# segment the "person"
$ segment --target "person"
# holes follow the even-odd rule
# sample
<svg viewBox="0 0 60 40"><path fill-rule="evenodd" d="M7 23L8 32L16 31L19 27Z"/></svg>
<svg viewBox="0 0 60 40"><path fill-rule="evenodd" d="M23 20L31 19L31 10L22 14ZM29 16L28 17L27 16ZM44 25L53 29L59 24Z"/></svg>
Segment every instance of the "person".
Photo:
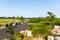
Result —
<svg viewBox="0 0 60 40"><path fill-rule="evenodd" d="M10 25L7 24L4 26L8 27Z"/></svg>
<svg viewBox="0 0 60 40"><path fill-rule="evenodd" d="M18 22L16 22L16 25L18 25Z"/></svg>
<svg viewBox="0 0 60 40"><path fill-rule="evenodd" d="M15 24L15 23L13 23L12 25L14 28Z"/></svg>

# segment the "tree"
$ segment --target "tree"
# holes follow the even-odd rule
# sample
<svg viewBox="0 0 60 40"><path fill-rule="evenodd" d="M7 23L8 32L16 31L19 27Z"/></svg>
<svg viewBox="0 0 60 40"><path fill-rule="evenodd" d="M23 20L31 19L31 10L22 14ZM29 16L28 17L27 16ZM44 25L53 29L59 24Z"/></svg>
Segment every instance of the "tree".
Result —
<svg viewBox="0 0 60 40"><path fill-rule="evenodd" d="M24 20L24 17L23 16L19 17L22 19L20 20Z"/></svg>
<svg viewBox="0 0 60 40"><path fill-rule="evenodd" d="M51 17L53 14L54 13L48 12L49 16Z"/></svg>
<svg viewBox="0 0 60 40"><path fill-rule="evenodd" d="M17 16L17 19L22 20L24 20L24 17L22 15L21 17Z"/></svg>
<svg viewBox="0 0 60 40"><path fill-rule="evenodd" d="M50 12L48 12L49 16L49 21L54 21L56 18L54 14Z"/></svg>

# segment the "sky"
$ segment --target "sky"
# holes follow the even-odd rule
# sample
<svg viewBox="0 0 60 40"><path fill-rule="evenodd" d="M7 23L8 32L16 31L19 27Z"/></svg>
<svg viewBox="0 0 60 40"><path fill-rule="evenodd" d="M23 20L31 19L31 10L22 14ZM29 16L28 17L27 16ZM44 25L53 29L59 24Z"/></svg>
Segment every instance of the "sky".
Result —
<svg viewBox="0 0 60 40"><path fill-rule="evenodd" d="M7 16L5 17L10 16L17 16L30 17L43 17L48 15L47 12L52 12L53 13L58 17L60 17L60 0L0 0L0 16Z"/></svg>

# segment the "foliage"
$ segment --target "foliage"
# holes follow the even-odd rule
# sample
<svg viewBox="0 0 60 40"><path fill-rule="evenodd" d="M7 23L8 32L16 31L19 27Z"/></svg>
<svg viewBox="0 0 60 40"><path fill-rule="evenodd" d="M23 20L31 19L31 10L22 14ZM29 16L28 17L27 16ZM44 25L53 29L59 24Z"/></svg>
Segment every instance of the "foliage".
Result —
<svg viewBox="0 0 60 40"><path fill-rule="evenodd" d="M17 19L22 20L24 20L24 17L22 15L21 17L17 16Z"/></svg>
<svg viewBox="0 0 60 40"><path fill-rule="evenodd" d="M52 29L54 25L60 25L60 19L56 17L53 13L49 12L48 13L49 16L43 17L39 18L41 17L37 18L32 18L28 21L30 21L30 25L29 23L28 28L29 30L33 30L32 31L33 36L39 35L37 36L41 35L45 37L51 34L50 30Z"/></svg>
<svg viewBox="0 0 60 40"><path fill-rule="evenodd" d="M20 21L22 20L14 19L0 19L0 27L5 27L5 25L13 22Z"/></svg>
<svg viewBox="0 0 60 40"><path fill-rule="evenodd" d="M41 17L40 19L40 17L36 18L32 18L28 21L31 23L36 23L40 22Z"/></svg>
<svg viewBox="0 0 60 40"><path fill-rule="evenodd" d="M21 34L20 32L15 32L14 35L15 40L20 40Z"/></svg>
<svg viewBox="0 0 60 40"><path fill-rule="evenodd" d="M54 25L60 25L60 18L57 18L55 14L53 14L52 12L47 12L48 16L45 17L34 17L34 18L28 18L29 19L29 22L30 24L28 25L28 30L31 30L32 31L32 33L35 38L35 36L40 36L41 35L44 36L44 37L51 34L50 30L53 28ZM1 23L3 24L3 23L6 24L6 23L10 23L10 24L8 24L9 26L8 26L8 31L7 32L10 33L10 35L12 35L13 36L14 35L16 38L20 38L20 37L23 38L24 37L24 35L22 35L19 32L16 32L16 34L11 26L12 23L11 22L14 22L14 20L13 19L15 18L13 17L13 19L9 19L9 20L7 19L7 20L3 19L2 20L0 19L1 21L0 21L0 26L1 26ZM18 16L16 17L16 19L21 20L23 21L25 18L23 16L20 17ZM4 20L4 21L3 20ZM2 22L3 21L3 22Z"/></svg>
<svg viewBox="0 0 60 40"><path fill-rule="evenodd" d="M36 26L34 27L30 24L32 28L32 33L35 37L36 34L41 35L49 35L50 31L51 28L48 26L44 24L32 24Z"/></svg>
<svg viewBox="0 0 60 40"><path fill-rule="evenodd" d="M49 21L53 21L57 18L56 17L53 13L49 12L48 13L49 17L48 15L49 19Z"/></svg>
<svg viewBox="0 0 60 40"><path fill-rule="evenodd" d="M6 32L10 34L10 40L15 40L14 35L14 30L13 29L15 28L12 28L12 23L8 24L8 26L5 26L9 29L5 31L8 31Z"/></svg>

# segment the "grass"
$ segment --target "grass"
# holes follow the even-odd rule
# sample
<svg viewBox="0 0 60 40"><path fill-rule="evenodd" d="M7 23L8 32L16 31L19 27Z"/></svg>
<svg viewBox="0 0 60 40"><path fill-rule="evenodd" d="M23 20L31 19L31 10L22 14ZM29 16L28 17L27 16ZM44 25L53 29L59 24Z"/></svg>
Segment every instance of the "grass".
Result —
<svg viewBox="0 0 60 40"><path fill-rule="evenodd" d="M33 37L25 37L24 40L33 40Z"/></svg>
<svg viewBox="0 0 60 40"><path fill-rule="evenodd" d="M6 23L16 22L17 21L21 21L17 19L0 19L0 27L4 27Z"/></svg>

